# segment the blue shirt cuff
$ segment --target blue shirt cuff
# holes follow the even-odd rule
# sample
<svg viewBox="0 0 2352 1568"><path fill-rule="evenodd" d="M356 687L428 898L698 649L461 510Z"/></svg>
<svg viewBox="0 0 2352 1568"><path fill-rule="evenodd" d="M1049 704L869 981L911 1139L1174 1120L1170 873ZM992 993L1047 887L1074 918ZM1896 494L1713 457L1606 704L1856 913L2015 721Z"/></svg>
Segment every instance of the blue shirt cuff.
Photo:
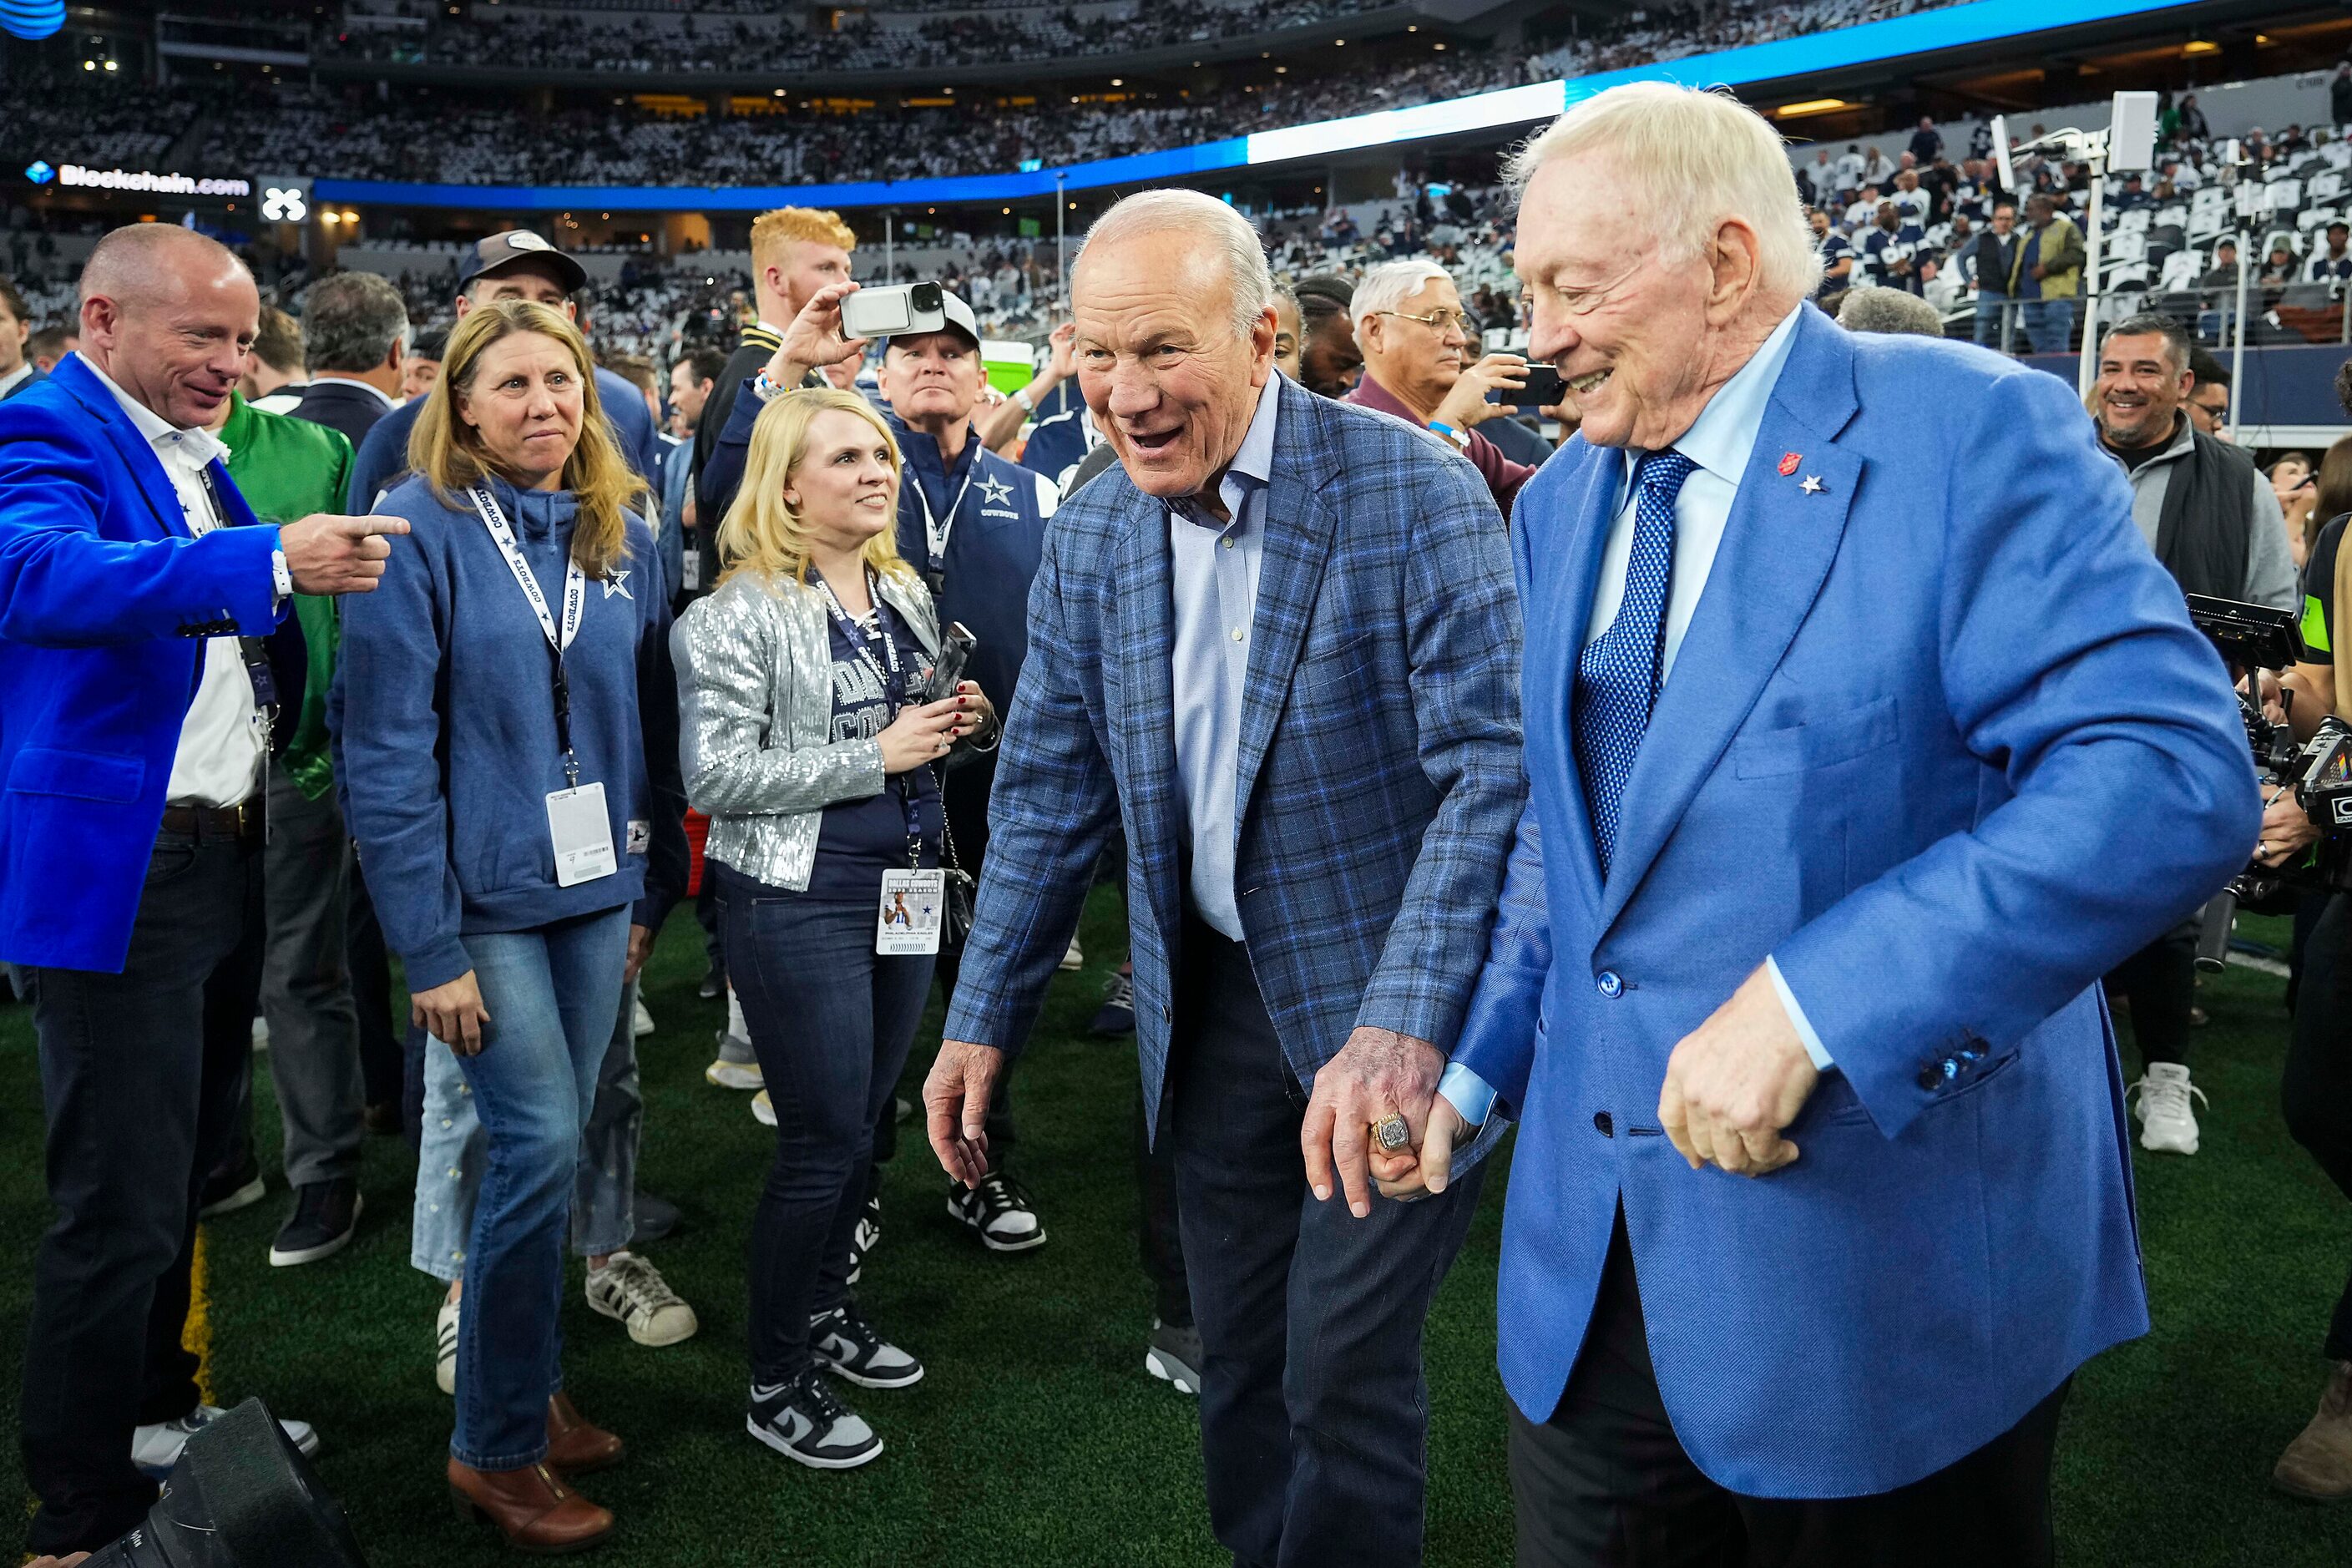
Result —
<svg viewBox="0 0 2352 1568"><path fill-rule="evenodd" d="M1823 1043L1782 975L1776 960L1768 955L1765 967L1777 995L1817 1071L1827 1071L1834 1065Z"/></svg>
<svg viewBox="0 0 2352 1568"><path fill-rule="evenodd" d="M1496 1096L1496 1091L1479 1074L1462 1063L1450 1063L1442 1076L1437 1089L1470 1126L1482 1126L1490 1113Z"/></svg>

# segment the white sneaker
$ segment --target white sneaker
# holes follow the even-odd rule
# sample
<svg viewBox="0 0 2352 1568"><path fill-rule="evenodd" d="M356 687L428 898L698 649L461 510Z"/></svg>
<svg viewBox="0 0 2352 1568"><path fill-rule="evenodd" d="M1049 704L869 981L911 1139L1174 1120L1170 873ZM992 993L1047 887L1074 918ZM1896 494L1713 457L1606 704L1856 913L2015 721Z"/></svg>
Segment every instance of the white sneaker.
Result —
<svg viewBox="0 0 2352 1568"><path fill-rule="evenodd" d="M453 1395L456 1391L457 1351L459 1330L460 1302L445 1297L436 1313L436 1382L442 1394Z"/></svg>
<svg viewBox="0 0 2352 1568"><path fill-rule="evenodd" d="M652 1016L640 997L635 1004L632 1025L634 1037L639 1038L652 1035L656 1028Z"/></svg>
<svg viewBox="0 0 2352 1568"><path fill-rule="evenodd" d="M226 1413L218 1407L200 1405L195 1411L173 1422L135 1426L131 1457L134 1466L152 1479L162 1480L182 1456L190 1436ZM289 1441L305 1456L314 1455L320 1447L317 1434L310 1423L282 1418L279 1423Z"/></svg>
<svg viewBox="0 0 2352 1568"><path fill-rule="evenodd" d="M1076 972L1083 968L1084 957L1078 939L1074 935L1057 968L1065 972Z"/></svg>
<svg viewBox="0 0 2352 1568"><path fill-rule="evenodd" d="M2139 1093L2135 1113L2142 1124L2140 1145L2147 1151L2194 1155L2199 1150L2200 1131L2190 1100L2207 1100L2204 1092L2191 1085L2189 1068L2176 1063L2147 1063L2143 1078L2131 1087Z"/></svg>
<svg viewBox="0 0 2352 1568"><path fill-rule="evenodd" d="M605 1267L587 1270L585 1290L588 1305L598 1313L623 1322L634 1342L647 1347L669 1346L691 1337L698 1331L698 1320L692 1308L677 1296L650 1261L624 1250L611 1255Z"/></svg>
<svg viewBox="0 0 2352 1568"><path fill-rule="evenodd" d="M251 1047L254 1051L265 1051L269 1047L270 1035L268 1023L266 1016L257 1016L251 1026Z"/></svg>
<svg viewBox="0 0 2352 1568"><path fill-rule="evenodd" d="M731 985L728 991L729 1024L717 1037L718 1057L706 1069L706 1080L721 1089L755 1090L763 1087L763 1076L756 1054L748 1037L748 1028Z"/></svg>
<svg viewBox="0 0 2352 1568"><path fill-rule="evenodd" d="M777 1127L777 1118L769 1091L762 1088L751 1100L751 1110L755 1120L762 1125L772 1128Z"/></svg>

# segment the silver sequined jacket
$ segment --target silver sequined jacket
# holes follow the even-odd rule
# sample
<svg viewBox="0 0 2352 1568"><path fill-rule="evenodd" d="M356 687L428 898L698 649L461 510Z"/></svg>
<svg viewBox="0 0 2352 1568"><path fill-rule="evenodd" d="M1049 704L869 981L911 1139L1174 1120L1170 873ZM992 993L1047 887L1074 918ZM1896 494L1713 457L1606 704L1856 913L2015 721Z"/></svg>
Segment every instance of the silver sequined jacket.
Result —
<svg viewBox="0 0 2352 1568"><path fill-rule="evenodd" d="M764 884L800 891L807 887L825 805L881 794L886 777L878 738L834 742L830 738L835 692L828 613L822 592L785 579L772 584L740 573L688 607L672 628L672 647L679 688L681 765L689 804L711 818L705 855ZM934 605L922 587L884 574L877 578L879 595L903 616L931 658L938 654Z"/></svg>

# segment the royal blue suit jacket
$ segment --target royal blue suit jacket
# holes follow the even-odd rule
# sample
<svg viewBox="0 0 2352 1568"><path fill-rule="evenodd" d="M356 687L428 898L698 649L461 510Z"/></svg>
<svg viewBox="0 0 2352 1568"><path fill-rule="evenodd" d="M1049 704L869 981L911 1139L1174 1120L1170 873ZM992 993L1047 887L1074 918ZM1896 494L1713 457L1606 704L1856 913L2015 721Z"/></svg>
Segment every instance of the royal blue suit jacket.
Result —
<svg viewBox="0 0 2352 1568"><path fill-rule="evenodd" d="M110 392L72 355L43 383L0 406L0 961L118 973L123 966L184 721L197 687L206 635L268 636L279 620L271 563L278 531L250 526L256 520L219 462L208 470L230 525L193 540L163 465Z"/></svg>
<svg viewBox="0 0 2352 1568"><path fill-rule="evenodd" d="M1254 969L1293 1077L1304 1085L1361 1024L1441 1042L1457 1029L1476 978L1523 790L1517 692L1519 632L1503 522L1476 471L1433 437L1385 418L1283 385L1239 740L1235 891ZM1176 766L1171 665L1173 628L1168 510L1114 469L1055 512L1029 601L1029 650L991 799L992 837L947 1037L1017 1050L1067 943L1106 840L1124 822L1139 1058L1148 1108L1160 1100L1180 955L1188 826Z"/></svg>
<svg viewBox="0 0 2352 1568"><path fill-rule="evenodd" d="M1612 872L1601 882L1569 727L1572 683L1625 457L1572 440L1519 495L1513 549L1528 619L1525 690L1530 794L1484 978L1456 1051L1519 1114L1499 1283L1499 1357L1507 1391L1532 1420L1550 1416L1579 1352L1618 1206L1623 1206L1659 1386L1678 1437L1707 1476L1748 1495L1824 1498L1888 1490L1948 1465L2010 1428L2089 1356L2147 1328L2118 1065L2097 978L2215 891L2252 852L2260 811L2244 737L2222 667L2131 521L2129 490L2064 382L1964 344L1849 335L1808 310L1770 402L1720 548L1630 777ZM1688 1169L1660 1130L1657 1106L1669 1053L1771 954L1835 1063L1790 1130L1801 1158L1761 1180Z"/></svg>

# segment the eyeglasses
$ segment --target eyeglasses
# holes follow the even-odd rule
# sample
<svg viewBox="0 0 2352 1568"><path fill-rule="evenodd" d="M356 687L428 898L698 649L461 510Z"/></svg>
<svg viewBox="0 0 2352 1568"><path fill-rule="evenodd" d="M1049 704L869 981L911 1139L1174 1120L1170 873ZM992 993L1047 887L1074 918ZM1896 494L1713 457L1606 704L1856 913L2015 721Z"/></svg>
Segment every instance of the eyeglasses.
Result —
<svg viewBox="0 0 2352 1568"><path fill-rule="evenodd" d="M1460 310L1437 310L1425 314L1414 314L1391 310L1381 310L1374 313L1414 321L1429 327L1442 335L1449 331L1458 331L1468 336L1476 330L1475 321L1467 312Z"/></svg>

